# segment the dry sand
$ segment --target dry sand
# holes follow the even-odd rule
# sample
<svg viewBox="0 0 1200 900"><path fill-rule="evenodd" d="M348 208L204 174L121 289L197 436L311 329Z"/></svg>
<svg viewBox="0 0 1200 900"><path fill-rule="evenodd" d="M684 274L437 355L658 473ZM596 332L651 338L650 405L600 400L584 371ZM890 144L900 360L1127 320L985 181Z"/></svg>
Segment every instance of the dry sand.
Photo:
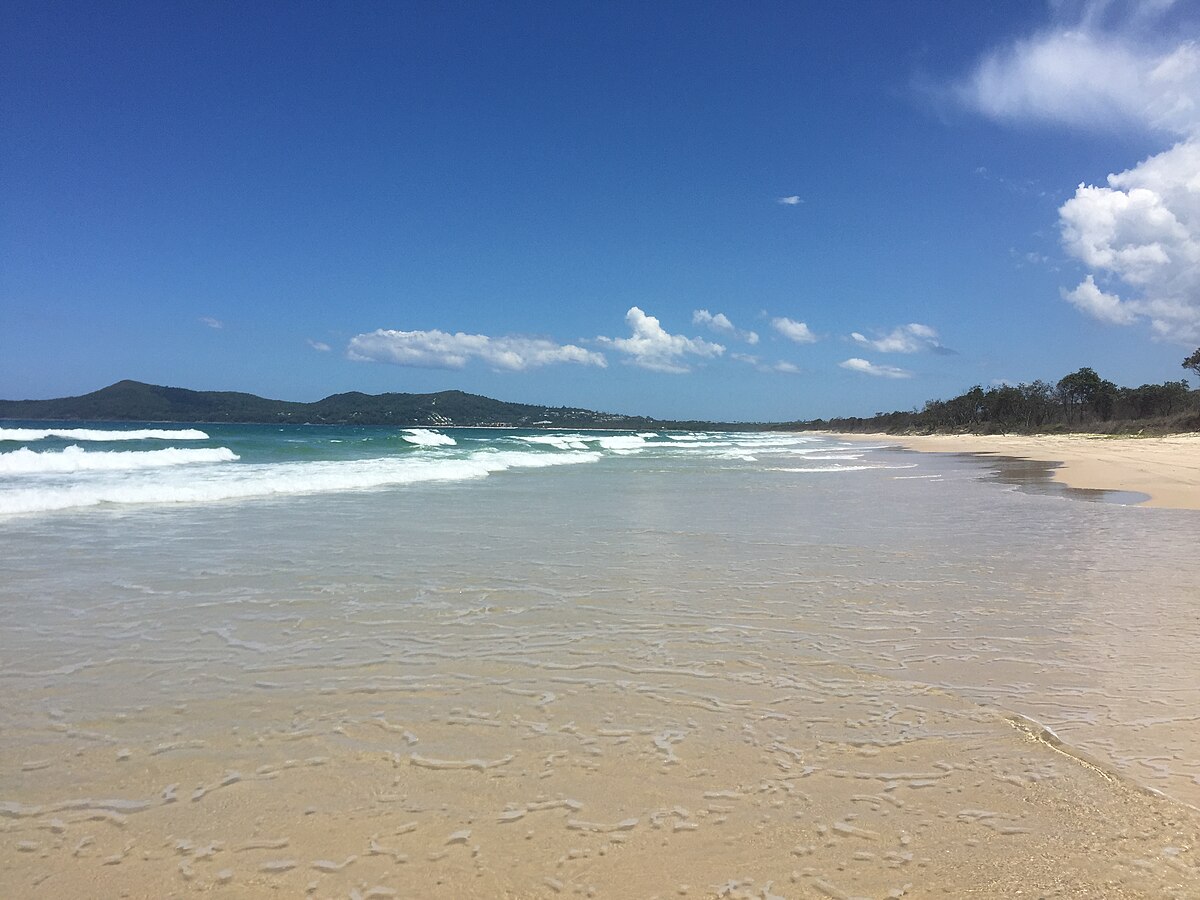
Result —
<svg viewBox="0 0 1200 900"><path fill-rule="evenodd" d="M1190 433L1158 437L1118 437L1103 435L948 435L900 436L876 434L837 435L844 438L886 441L916 451L987 455L1061 463L1052 473L1054 480L1074 488L1138 492L1151 497L1141 505L1165 508L1200 509L1200 434Z"/></svg>

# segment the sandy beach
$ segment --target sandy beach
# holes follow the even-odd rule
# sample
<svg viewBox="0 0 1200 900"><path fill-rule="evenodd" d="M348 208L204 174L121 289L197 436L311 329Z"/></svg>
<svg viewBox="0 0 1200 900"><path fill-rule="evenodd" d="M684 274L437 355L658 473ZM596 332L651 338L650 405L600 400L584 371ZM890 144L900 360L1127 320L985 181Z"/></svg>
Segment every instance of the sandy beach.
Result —
<svg viewBox="0 0 1200 900"><path fill-rule="evenodd" d="M847 443L806 434L589 435L460 430L397 453L387 431L231 426L211 430L236 460L176 465L148 436L68 453L78 472L33 470L37 451L6 497L40 502L43 513L0 516L0 605L6 616L0 672L0 898L128 897L495 898L721 898L940 897L1200 898L1200 695L1194 514L1073 501L1049 502L986 476L985 464L958 454L899 452L891 439ZM1007 464L1041 483L1047 466Z"/></svg>
<svg viewBox="0 0 1200 900"><path fill-rule="evenodd" d="M1054 480L1074 488L1138 492L1150 496L1141 506L1200 510L1200 434L1191 433L1157 437L1117 437L1105 435L933 435L839 434L839 438L889 443L920 452L964 453L1034 460L1061 464L1051 473Z"/></svg>

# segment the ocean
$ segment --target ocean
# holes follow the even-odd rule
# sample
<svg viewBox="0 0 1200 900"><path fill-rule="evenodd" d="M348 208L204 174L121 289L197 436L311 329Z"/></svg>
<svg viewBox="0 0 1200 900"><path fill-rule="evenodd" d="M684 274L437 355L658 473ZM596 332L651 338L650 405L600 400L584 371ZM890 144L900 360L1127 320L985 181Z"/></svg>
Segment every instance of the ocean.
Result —
<svg viewBox="0 0 1200 900"><path fill-rule="evenodd" d="M1200 559L1196 512L1128 506L1131 496L1072 493L1017 465L808 434L619 432L8 422L0 426L0 897L306 896L311 897L912 897L939 896L1200 897Z"/></svg>

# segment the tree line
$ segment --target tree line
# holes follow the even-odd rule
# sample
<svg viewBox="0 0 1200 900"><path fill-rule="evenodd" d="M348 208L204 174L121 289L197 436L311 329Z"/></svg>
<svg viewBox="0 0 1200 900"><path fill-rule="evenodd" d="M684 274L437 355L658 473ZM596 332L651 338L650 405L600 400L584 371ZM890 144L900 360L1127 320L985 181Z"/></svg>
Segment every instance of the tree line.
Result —
<svg viewBox="0 0 1200 900"><path fill-rule="evenodd" d="M850 417L814 420L796 423L799 428L842 431L889 432L942 432L949 431L990 432L1098 431L1113 432L1146 430L1168 432L1200 430L1200 390L1191 390L1186 379L1124 388L1102 377L1093 369L1086 366L1059 379L1055 384L1040 380L1015 385L1001 384L985 389L978 384L957 397L927 401L923 407L907 411L881 412L872 417ZM1200 378L1200 347L1181 364Z"/></svg>

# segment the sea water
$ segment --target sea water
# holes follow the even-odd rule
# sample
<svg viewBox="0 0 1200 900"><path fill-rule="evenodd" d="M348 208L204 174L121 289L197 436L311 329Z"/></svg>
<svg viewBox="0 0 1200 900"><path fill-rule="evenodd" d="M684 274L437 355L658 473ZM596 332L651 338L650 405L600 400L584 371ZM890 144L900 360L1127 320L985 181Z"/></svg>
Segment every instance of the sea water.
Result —
<svg viewBox="0 0 1200 900"><path fill-rule="evenodd" d="M1066 491L1022 491L989 477L996 465L803 434L641 433L279 426L4 423L0 435L0 896L461 897L896 897L975 893L982 896L1200 897L1200 662L1198 513L1079 501Z"/></svg>

